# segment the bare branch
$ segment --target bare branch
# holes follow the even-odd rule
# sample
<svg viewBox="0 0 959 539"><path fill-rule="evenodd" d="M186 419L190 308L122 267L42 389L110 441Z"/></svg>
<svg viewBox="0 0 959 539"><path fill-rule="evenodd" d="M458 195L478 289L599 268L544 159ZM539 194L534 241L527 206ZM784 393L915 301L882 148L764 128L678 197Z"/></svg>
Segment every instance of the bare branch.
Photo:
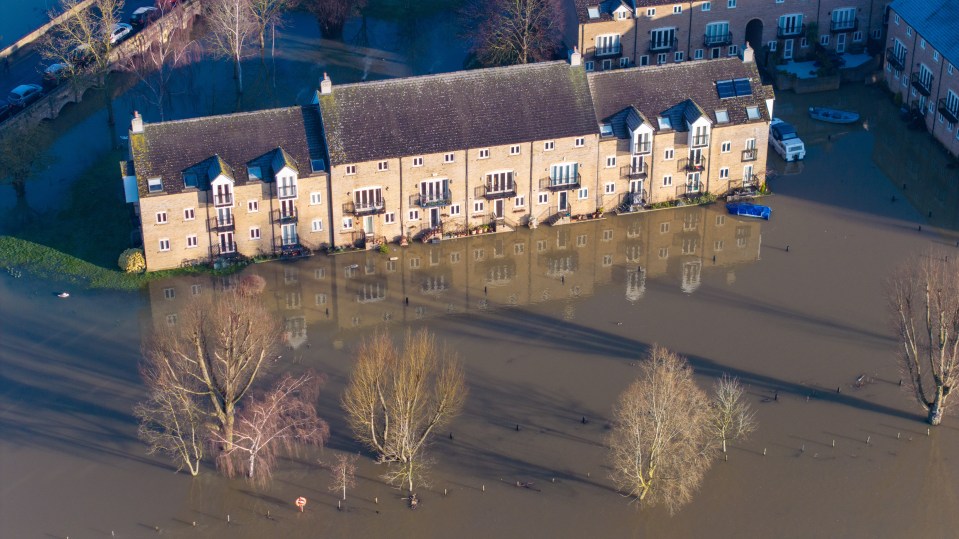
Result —
<svg viewBox="0 0 959 539"><path fill-rule="evenodd" d="M470 28L469 37L472 43L472 51L483 66L493 66L521 64L553 59L561 42L561 34L564 21L564 2L560 0L471 0L462 13L467 20L465 27Z"/></svg>
<svg viewBox="0 0 959 539"><path fill-rule="evenodd" d="M722 378L716 382L712 406L712 416L710 420L714 436L721 441L723 453L727 452L727 441L744 439L757 428L754 412L743 398L744 390L737 378L731 378L724 374Z"/></svg>

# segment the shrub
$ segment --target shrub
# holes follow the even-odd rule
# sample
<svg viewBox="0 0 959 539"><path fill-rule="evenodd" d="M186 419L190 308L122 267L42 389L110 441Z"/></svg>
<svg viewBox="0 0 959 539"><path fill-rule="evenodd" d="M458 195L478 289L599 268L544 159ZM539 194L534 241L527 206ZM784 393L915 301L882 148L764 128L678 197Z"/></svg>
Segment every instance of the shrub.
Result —
<svg viewBox="0 0 959 539"><path fill-rule="evenodd" d="M266 287L266 281L261 275L250 274L252 275L247 275L241 278L239 282L238 289L241 295L248 296L258 295L264 291Z"/></svg>
<svg viewBox="0 0 959 539"><path fill-rule="evenodd" d="M145 257L142 249L136 248L131 248L122 252L118 260L119 269L127 273L143 273L146 269Z"/></svg>

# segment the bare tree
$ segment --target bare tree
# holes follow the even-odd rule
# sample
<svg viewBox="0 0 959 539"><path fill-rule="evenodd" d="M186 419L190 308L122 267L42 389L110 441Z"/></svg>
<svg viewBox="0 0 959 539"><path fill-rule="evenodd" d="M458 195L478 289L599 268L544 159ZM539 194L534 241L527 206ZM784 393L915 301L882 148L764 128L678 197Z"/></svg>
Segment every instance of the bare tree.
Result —
<svg viewBox="0 0 959 539"><path fill-rule="evenodd" d="M423 459L424 449L433 431L447 424L462 408L467 392L463 373L458 361L450 351L440 350L432 334L424 330L406 335L403 351L399 351L388 336L380 334L365 342L360 349L343 400L348 422L359 441L377 453L380 461L392 465L385 477L390 483L407 486L412 498L415 481L420 480L427 467Z"/></svg>
<svg viewBox="0 0 959 539"><path fill-rule="evenodd" d="M213 53L218 56L231 59L234 65L234 77L237 82L237 94L243 94L242 60L246 54L250 42L257 33L257 24L251 4L251 0L208 0L204 2L205 19L210 29L209 36Z"/></svg>
<svg viewBox="0 0 959 539"><path fill-rule="evenodd" d="M733 440L744 439L757 428L755 413L743 398L744 390L737 378L732 378L724 374L715 384L712 406L712 412L711 423L715 437L721 441L723 454L727 452L727 440Z"/></svg>
<svg viewBox="0 0 959 539"><path fill-rule="evenodd" d="M640 377L630 385L620 397L614 412L614 426L608 442L611 449L612 476L618 487L642 505L650 506L662 504L672 513L690 501L710 464L716 446L709 427L708 397L692 380L692 372L683 358L665 348L657 346L650 351L649 359L642 364Z"/></svg>
<svg viewBox="0 0 959 539"><path fill-rule="evenodd" d="M170 368L170 364L161 356L148 352L140 371L149 392L149 398L134 408L134 413L139 420L138 436L149 446L148 454L162 453L178 464L178 471L187 468L193 477L199 473L207 438L205 426L209 416L203 406L199 384L188 373Z"/></svg>
<svg viewBox="0 0 959 539"><path fill-rule="evenodd" d="M929 252L900 269L889 282L888 297L900 346L899 363L915 399L927 413L927 421L933 425L939 425L947 408L947 399L959 376L959 259L940 252Z"/></svg>
<svg viewBox="0 0 959 539"><path fill-rule="evenodd" d="M10 184L14 189L18 202L26 199L26 182L33 177L51 162L47 149L52 139L52 135L47 127L41 126L32 126L11 130L0 139L0 183Z"/></svg>
<svg viewBox="0 0 959 539"><path fill-rule="evenodd" d="M345 23L348 18L363 9L367 5L367 0L301 0L300 5L309 11L316 17L321 29L323 36L329 39L338 39L342 37Z"/></svg>
<svg viewBox="0 0 959 539"><path fill-rule="evenodd" d="M265 44L266 30L273 29L280 25L283 13L294 5L295 0L249 0L250 6L256 26L256 33L261 51L261 55L265 54Z"/></svg>
<svg viewBox="0 0 959 539"><path fill-rule="evenodd" d="M321 381L315 374L307 373L295 379L287 373L273 389L261 398L254 398L246 404L239 417L232 441L227 439L220 433L215 433L213 439L227 446L226 450L218 456L218 464L227 476L234 477L241 474L253 483L263 486L269 482L276 463L276 457L281 451L295 452L298 447L305 445L322 446L329 438L329 425L317 415L316 400Z"/></svg>
<svg viewBox="0 0 959 539"><path fill-rule="evenodd" d="M328 489L332 492L342 492L342 500L346 501L347 488L355 486L355 475L357 455L348 455L340 454L335 457L334 462L330 465L331 483Z"/></svg>
<svg viewBox="0 0 959 539"><path fill-rule="evenodd" d="M491 66L522 64L552 59L561 42L561 34L564 21L564 4L562 0L472 0L464 10L473 53L482 65Z"/></svg>
<svg viewBox="0 0 959 539"><path fill-rule="evenodd" d="M281 333L280 325L274 315L266 310L257 298L230 292L211 298L198 298L184 310L182 318L175 331L159 334L152 340L144 353L149 360L157 363L160 368L178 374L170 379L182 386L180 390L201 396L208 404L208 411L218 425L219 437L227 451L232 443L237 407L246 396L264 366L264 360L273 354Z"/></svg>

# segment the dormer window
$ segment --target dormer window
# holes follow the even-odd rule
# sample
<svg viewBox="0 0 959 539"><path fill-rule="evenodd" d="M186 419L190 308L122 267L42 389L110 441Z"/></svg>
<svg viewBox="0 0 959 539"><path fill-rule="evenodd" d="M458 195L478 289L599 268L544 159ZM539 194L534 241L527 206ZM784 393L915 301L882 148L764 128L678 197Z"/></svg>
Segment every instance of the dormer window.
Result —
<svg viewBox="0 0 959 539"><path fill-rule="evenodd" d="M658 117L659 129L663 130L667 130L672 129L671 120L667 117Z"/></svg>
<svg viewBox="0 0 959 539"><path fill-rule="evenodd" d="M278 198L284 199L285 198L297 198L297 188L296 177L292 175L284 175L277 178L277 188Z"/></svg>
<svg viewBox="0 0 959 539"><path fill-rule="evenodd" d="M717 123L722 124L728 123L729 121L728 111L724 109L722 110L717 110L715 111Z"/></svg>
<svg viewBox="0 0 959 539"><path fill-rule="evenodd" d="M624 9L620 9L620 10L616 12L616 18L619 20L624 20L628 18L629 17L629 13Z"/></svg>
<svg viewBox="0 0 959 539"><path fill-rule="evenodd" d="M325 171L325 159L310 159L311 166L311 170L313 173L317 173Z"/></svg>
<svg viewBox="0 0 959 539"><path fill-rule="evenodd" d="M588 16L591 20L600 18L600 11L598 6L588 6L587 9Z"/></svg>
<svg viewBox="0 0 959 539"><path fill-rule="evenodd" d="M148 181L148 190L150 193L161 192L163 191L162 178L150 178Z"/></svg>
<svg viewBox="0 0 959 539"><path fill-rule="evenodd" d="M761 117L759 107L755 106L749 106L751 107L746 107L747 117L750 120L759 120Z"/></svg>
<svg viewBox="0 0 959 539"><path fill-rule="evenodd" d="M263 177L261 168L257 166L248 167L248 177L250 181L262 181Z"/></svg>
<svg viewBox="0 0 959 539"><path fill-rule="evenodd" d="M614 135L612 125L608 123L603 123L605 124L601 124L600 128L601 132L601 136L605 137Z"/></svg>

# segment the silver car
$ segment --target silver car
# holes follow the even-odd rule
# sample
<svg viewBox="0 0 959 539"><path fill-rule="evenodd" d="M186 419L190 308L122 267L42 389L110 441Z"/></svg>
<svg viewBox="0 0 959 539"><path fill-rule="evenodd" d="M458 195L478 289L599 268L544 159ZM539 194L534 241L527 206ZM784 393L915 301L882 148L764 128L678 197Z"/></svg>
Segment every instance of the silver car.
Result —
<svg viewBox="0 0 959 539"><path fill-rule="evenodd" d="M8 97L8 101L12 106L25 107L37 100L42 96L42 87L35 84L25 84L18 86L12 90Z"/></svg>
<svg viewBox="0 0 959 539"><path fill-rule="evenodd" d="M133 32L133 28L130 24L124 23L116 23L111 33L110 37L110 41L111 45L115 45L127 37Z"/></svg>

